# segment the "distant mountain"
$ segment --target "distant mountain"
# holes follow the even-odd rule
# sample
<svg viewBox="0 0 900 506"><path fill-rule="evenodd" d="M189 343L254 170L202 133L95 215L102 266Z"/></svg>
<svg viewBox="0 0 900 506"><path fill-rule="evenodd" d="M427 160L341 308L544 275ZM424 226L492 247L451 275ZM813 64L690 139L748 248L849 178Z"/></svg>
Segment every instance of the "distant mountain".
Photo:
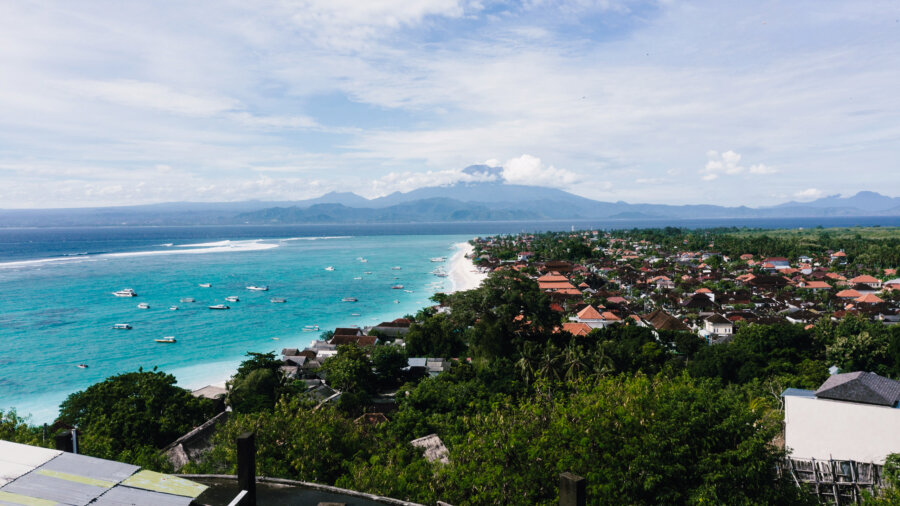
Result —
<svg viewBox="0 0 900 506"><path fill-rule="evenodd" d="M634 204L623 202L605 202L588 199L557 189L503 183L502 168L475 164L463 170L482 182L463 182L451 185L420 188L406 193L399 192L371 200L349 192L332 192L313 199L281 202L250 201L227 203L194 203L188 202L104 208L32 210L0 210L0 226L13 227L32 226L181 225L301 223L385 223L463 221L497 221L569 219L608 219L612 220L734 218L866 216L878 215L900 216L900 200L873 192L861 192L851 197L829 196L810 202L789 202L773 207L750 208L745 206L729 207L702 204L688 205Z"/></svg>
<svg viewBox="0 0 900 506"><path fill-rule="evenodd" d="M842 197L838 194L824 197L808 202L799 202L791 201L774 207L787 207L826 208L849 210L846 212L857 212L862 211L872 213L880 213L900 206L900 197L890 197L882 195L876 192L866 191L861 191L854 195L849 197Z"/></svg>

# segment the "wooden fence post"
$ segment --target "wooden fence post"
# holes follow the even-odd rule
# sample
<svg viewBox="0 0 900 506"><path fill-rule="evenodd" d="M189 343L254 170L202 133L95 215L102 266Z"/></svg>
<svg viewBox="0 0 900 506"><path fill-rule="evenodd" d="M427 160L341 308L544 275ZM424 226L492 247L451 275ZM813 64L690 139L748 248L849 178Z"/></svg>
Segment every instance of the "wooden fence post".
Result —
<svg viewBox="0 0 900 506"><path fill-rule="evenodd" d="M237 438L238 481L240 489L248 491L241 502L241 506L256 506L256 479L255 456L256 452L255 445L255 437L253 432L245 432Z"/></svg>
<svg viewBox="0 0 900 506"><path fill-rule="evenodd" d="M572 473L566 472L560 474L559 497L559 506L586 506L586 480L582 477L576 475Z"/></svg>

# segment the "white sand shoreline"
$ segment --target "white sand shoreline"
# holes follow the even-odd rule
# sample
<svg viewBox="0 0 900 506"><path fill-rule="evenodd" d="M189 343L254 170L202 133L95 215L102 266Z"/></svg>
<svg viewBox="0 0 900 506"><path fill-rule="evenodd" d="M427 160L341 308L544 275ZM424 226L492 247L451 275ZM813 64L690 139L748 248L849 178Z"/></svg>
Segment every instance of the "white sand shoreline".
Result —
<svg viewBox="0 0 900 506"><path fill-rule="evenodd" d="M474 289L478 288L488 275L478 270L470 258L474 250L473 246L465 241L454 245L458 249L451 258L450 263L449 277L451 284L451 288L450 293Z"/></svg>

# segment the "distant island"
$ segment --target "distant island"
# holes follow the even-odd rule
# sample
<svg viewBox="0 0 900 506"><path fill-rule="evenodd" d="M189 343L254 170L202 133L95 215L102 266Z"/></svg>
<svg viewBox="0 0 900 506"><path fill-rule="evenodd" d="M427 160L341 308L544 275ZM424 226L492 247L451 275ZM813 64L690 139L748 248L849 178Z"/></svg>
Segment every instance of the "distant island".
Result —
<svg viewBox="0 0 900 506"><path fill-rule="evenodd" d="M405 193L396 192L383 197L368 199L350 192L332 192L313 199L281 202L251 201L219 203L182 202L116 207L61 209L0 210L0 227L148 225L330 224L466 222L479 221L530 221L572 219L598 219L615 220L769 218L881 216L900 216L900 197L890 197L866 190L849 197L832 195L809 202L792 201L769 207L730 207L704 204L674 205L596 201L557 189L506 183L499 174L491 181L419 188ZM464 169L464 173L475 175L492 174L493 167L474 165Z"/></svg>

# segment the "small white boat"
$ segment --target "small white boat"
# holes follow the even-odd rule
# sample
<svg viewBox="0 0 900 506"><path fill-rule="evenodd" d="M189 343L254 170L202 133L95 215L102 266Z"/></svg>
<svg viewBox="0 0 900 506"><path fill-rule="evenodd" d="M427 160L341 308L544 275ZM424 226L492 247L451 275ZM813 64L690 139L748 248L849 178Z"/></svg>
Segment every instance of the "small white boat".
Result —
<svg viewBox="0 0 900 506"><path fill-rule="evenodd" d="M346 298L342 298L342 302L357 302L358 300L357 298L353 297L344 297Z"/></svg>
<svg viewBox="0 0 900 506"><path fill-rule="evenodd" d="M373 274L372 273L371 271L365 271L364 274L369 275Z"/></svg>
<svg viewBox="0 0 900 506"><path fill-rule="evenodd" d="M147 303L143 302L137 305L138 308L143 309L149 309L150 307L151 306Z"/></svg>
<svg viewBox="0 0 900 506"><path fill-rule="evenodd" d="M367 259L363 257L357 257L357 260L362 263L366 263L367 261Z"/></svg>
<svg viewBox="0 0 900 506"><path fill-rule="evenodd" d="M392 289L404 289L404 285L400 284L392 286Z"/></svg>
<svg viewBox="0 0 900 506"><path fill-rule="evenodd" d="M225 300L229 302L237 302L239 301L239 297L237 296L229 296L225 297Z"/></svg>
<svg viewBox="0 0 900 506"><path fill-rule="evenodd" d="M358 317L362 315L359 313L351 313L351 317L352 316Z"/></svg>
<svg viewBox="0 0 900 506"><path fill-rule="evenodd" d="M83 364L78 364L76 367L83 369L85 369L89 367L87 364L81 363Z"/></svg>
<svg viewBox="0 0 900 506"><path fill-rule="evenodd" d="M435 276L444 278L447 277L448 277L448 273L444 272L437 272L439 273L434 273Z"/></svg>
<svg viewBox="0 0 900 506"><path fill-rule="evenodd" d="M279 298L275 297L270 299L270 302L275 303L285 303L286 301L287 300L283 298Z"/></svg>
<svg viewBox="0 0 900 506"><path fill-rule="evenodd" d="M133 297L137 296L137 294L133 289L129 288L126 288L112 293L114 296L119 297Z"/></svg>
<svg viewBox="0 0 900 506"><path fill-rule="evenodd" d="M207 306L212 310L226 310L230 309L230 307L226 305L222 304L219 304L215 305Z"/></svg>
<svg viewBox="0 0 900 506"><path fill-rule="evenodd" d="M193 298L188 297L180 299L180 302L185 303L191 303L195 302L195 299Z"/></svg>
<svg viewBox="0 0 900 506"><path fill-rule="evenodd" d="M166 336L168 337L158 338L160 339L155 339L155 342L160 343L175 343L177 339L173 336Z"/></svg>
<svg viewBox="0 0 900 506"><path fill-rule="evenodd" d="M211 283L201 283L197 286L207 288L211 287Z"/></svg>
<svg viewBox="0 0 900 506"><path fill-rule="evenodd" d="M112 329L128 330L132 329L132 325L125 323L117 323L113 325Z"/></svg>
<svg viewBox="0 0 900 506"><path fill-rule="evenodd" d="M352 279L357 280L362 280L362 277L355 277Z"/></svg>
<svg viewBox="0 0 900 506"><path fill-rule="evenodd" d="M179 307L174 305L169 307L169 310L176 311L174 310L179 310Z"/></svg>
<svg viewBox="0 0 900 506"><path fill-rule="evenodd" d="M390 268L393 270L402 270L402 267L398 266L395 266Z"/></svg>
<svg viewBox="0 0 900 506"><path fill-rule="evenodd" d="M446 257L435 257L430 259L431 262L442 262L446 261Z"/></svg>
<svg viewBox="0 0 900 506"><path fill-rule="evenodd" d="M324 269L326 271L333 271L335 270L333 266L329 266Z"/></svg>
<svg viewBox="0 0 900 506"><path fill-rule="evenodd" d="M262 286L250 285L246 287L247 290L256 291L268 291L268 286L266 285Z"/></svg>
<svg viewBox="0 0 900 506"><path fill-rule="evenodd" d="M305 332L319 331L320 329L318 325L305 325L302 330Z"/></svg>
<svg viewBox="0 0 900 506"><path fill-rule="evenodd" d="M413 291L411 290L405 289L404 292L409 293L413 293Z"/></svg>
<svg viewBox="0 0 900 506"><path fill-rule="evenodd" d="M398 300L394 300L393 303L398 304L401 302Z"/></svg>

